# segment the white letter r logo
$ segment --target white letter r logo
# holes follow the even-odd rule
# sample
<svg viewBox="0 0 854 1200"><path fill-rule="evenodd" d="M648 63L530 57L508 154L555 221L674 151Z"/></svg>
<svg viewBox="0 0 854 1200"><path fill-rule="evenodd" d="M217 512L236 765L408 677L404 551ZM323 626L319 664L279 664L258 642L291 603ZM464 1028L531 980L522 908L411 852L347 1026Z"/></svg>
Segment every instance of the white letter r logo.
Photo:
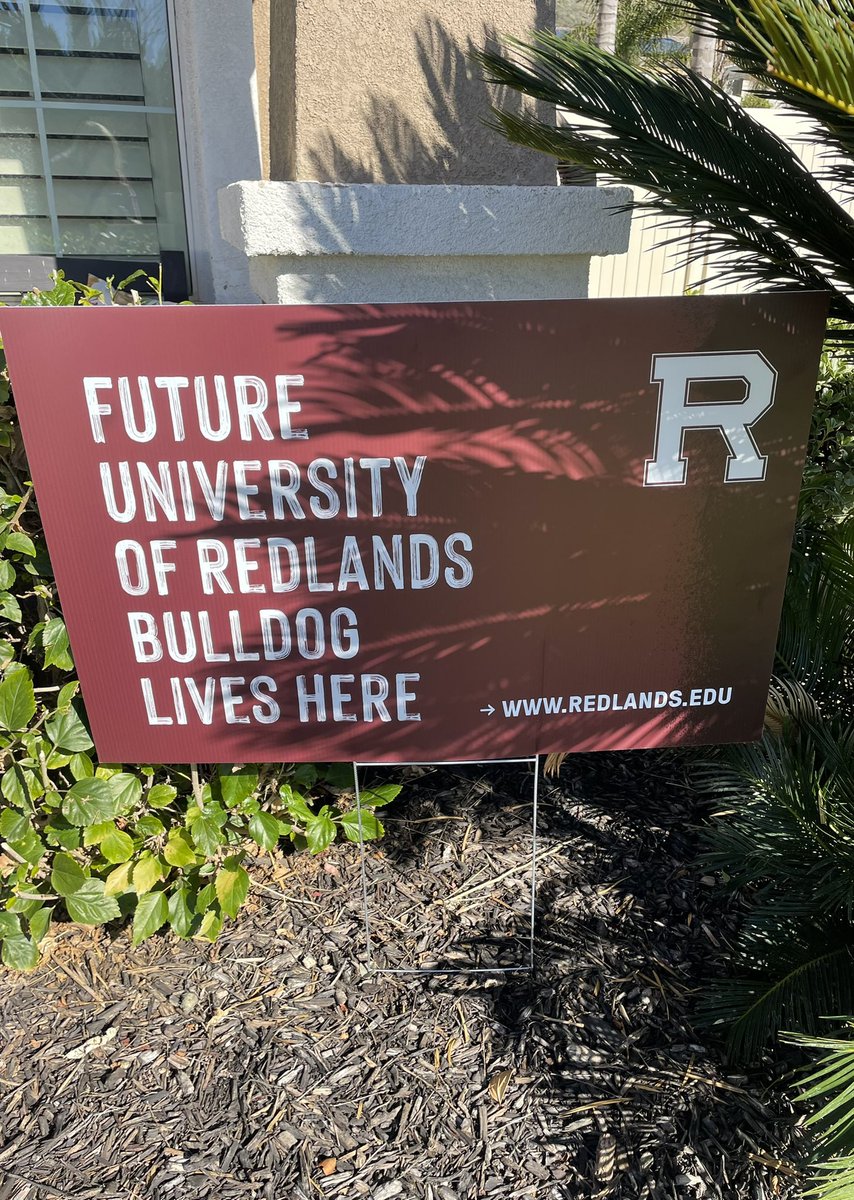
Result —
<svg viewBox="0 0 854 1200"><path fill-rule="evenodd" d="M767 457L760 454L750 429L773 404L777 373L759 351L654 355L652 361L651 382L659 383L659 405L654 457L645 462L644 486L678 486L686 483L687 463L683 450L685 432L690 428L719 429L726 443L729 453L724 476L725 482L762 481L765 476ZM693 381L739 380L745 387L741 399L714 403L691 403L690 386Z"/></svg>

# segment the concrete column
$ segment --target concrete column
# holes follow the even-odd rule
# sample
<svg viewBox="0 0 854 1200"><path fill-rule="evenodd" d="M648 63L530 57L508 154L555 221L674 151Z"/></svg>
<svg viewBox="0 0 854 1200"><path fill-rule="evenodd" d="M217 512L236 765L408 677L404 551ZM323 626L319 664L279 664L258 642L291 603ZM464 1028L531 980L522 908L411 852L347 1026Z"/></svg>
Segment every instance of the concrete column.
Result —
<svg viewBox="0 0 854 1200"><path fill-rule="evenodd" d="M586 296L591 255L625 252L628 244L630 213L622 210L632 197L628 188L502 186L356 185L261 181L236 183L220 193L223 235L248 256L252 284L261 301L279 304L417 302L513 299L576 298Z"/></svg>
<svg viewBox="0 0 854 1200"><path fill-rule="evenodd" d="M535 27L553 25L554 0L430 0L416 0L255 0L256 45L265 45L262 26L269 2L271 181L249 177L220 191L221 228L226 239L246 256L253 291L264 303L319 304L570 298L586 296L591 256L625 251L629 240L628 188L558 187L553 159L512 146L486 125L493 97L467 54L501 35L529 38Z"/></svg>
<svg viewBox="0 0 854 1200"><path fill-rule="evenodd" d="M180 0L174 5L176 43L183 122L184 156L188 187L188 218L195 298L206 303L247 303L256 299L250 284L246 257L221 237L217 207L217 190L238 179L261 177L262 166L255 80L255 54L253 41L252 0Z"/></svg>
<svg viewBox="0 0 854 1200"><path fill-rule="evenodd" d="M535 28L554 28L554 0L430 0L345 0L270 0L270 174L272 179L311 180L351 183L555 184L555 164L547 157L511 145L485 126L493 95L467 54L503 36L529 37Z"/></svg>

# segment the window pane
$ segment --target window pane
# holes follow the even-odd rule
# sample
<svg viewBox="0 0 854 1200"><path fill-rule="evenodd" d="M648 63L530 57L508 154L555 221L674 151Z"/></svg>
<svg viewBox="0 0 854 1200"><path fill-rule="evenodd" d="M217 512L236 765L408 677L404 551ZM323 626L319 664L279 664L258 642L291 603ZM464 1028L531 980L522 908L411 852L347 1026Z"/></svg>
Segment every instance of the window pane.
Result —
<svg viewBox="0 0 854 1200"><path fill-rule="evenodd" d="M66 219L61 222L61 253L66 256L115 258L156 257L161 249L158 240L156 222L135 220L117 221Z"/></svg>
<svg viewBox="0 0 854 1200"><path fill-rule="evenodd" d="M31 76L28 57L25 53L13 51L0 50L0 98L27 98L33 95Z"/></svg>
<svg viewBox="0 0 854 1200"><path fill-rule="evenodd" d="M138 60L52 56L46 57L38 55L39 81L43 99L91 100L105 102L132 102L142 104L144 100L141 68Z"/></svg>
<svg viewBox="0 0 854 1200"><path fill-rule="evenodd" d="M24 18L21 6L23 0L15 0L11 3L4 3L0 9L0 97L26 97L32 95L32 85L26 43Z"/></svg>
<svg viewBox="0 0 854 1200"><path fill-rule="evenodd" d="M129 179L151 179L152 173L151 160L147 139L123 140L93 137L84 141L78 138L57 136L48 138L50 166L54 178L66 176Z"/></svg>
<svg viewBox="0 0 854 1200"><path fill-rule="evenodd" d="M2 176L42 175L42 160L34 110L0 107L0 183L6 182Z"/></svg>
<svg viewBox="0 0 854 1200"><path fill-rule="evenodd" d="M175 251L186 260L186 233L165 0L0 0L0 253L48 253L78 257L153 258ZM4 108L4 97L33 97L25 107ZM35 88L30 77L30 61L35 61ZM51 187L45 185L45 168L49 170ZM14 217L20 218L17 235Z"/></svg>
<svg viewBox="0 0 854 1200"><path fill-rule="evenodd" d="M0 218L22 215L49 216L49 211L45 184L42 179L25 179L14 180L6 177L0 180Z"/></svg>
<svg viewBox="0 0 854 1200"><path fill-rule="evenodd" d="M139 54L139 40L134 10L129 6L115 6L111 12L106 13L87 6L67 9L55 4L42 4L33 13L33 32L36 51L85 52ZM26 47L25 37L19 44Z"/></svg>
<svg viewBox="0 0 854 1200"><path fill-rule="evenodd" d="M54 251L51 223L48 219L28 218L11 220L0 216L0 254L16 255L21 254L42 254L51 255Z"/></svg>
<svg viewBox="0 0 854 1200"><path fill-rule="evenodd" d="M176 122L173 115L106 111L95 108L80 110L45 109L45 124L61 233L69 219L99 215L154 219L154 225L142 239L155 257L160 249L186 251L184 211ZM93 227L85 223L74 225L75 255L89 252L81 244L82 230ZM90 253L104 256L104 238L96 237ZM114 231L108 239L112 252L122 254ZM87 179L85 187L65 188L66 181ZM124 251L124 258L140 254L139 248ZM136 231L132 238L133 247L138 247L141 239Z"/></svg>
<svg viewBox="0 0 854 1200"><path fill-rule="evenodd" d="M122 112L99 110L95 108L77 109L49 108L44 111L45 126L48 137L65 135L82 138L89 137L112 139L148 138L147 114L130 110Z"/></svg>
<svg viewBox="0 0 854 1200"><path fill-rule="evenodd" d="M186 251L186 227L176 124L174 116L148 114L148 123L150 134L149 142L156 199L158 228L161 245L164 249Z"/></svg>
<svg viewBox="0 0 854 1200"><path fill-rule="evenodd" d="M0 134L0 182L3 182L2 177L8 175L40 175L42 171L42 156L37 136L20 136Z"/></svg>

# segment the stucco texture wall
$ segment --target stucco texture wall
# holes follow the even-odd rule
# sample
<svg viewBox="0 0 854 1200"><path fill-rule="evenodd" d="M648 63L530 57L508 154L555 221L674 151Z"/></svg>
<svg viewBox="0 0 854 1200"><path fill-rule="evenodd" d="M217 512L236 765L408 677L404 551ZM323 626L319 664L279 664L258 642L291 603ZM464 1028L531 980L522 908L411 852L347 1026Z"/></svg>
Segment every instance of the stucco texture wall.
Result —
<svg viewBox="0 0 854 1200"><path fill-rule="evenodd" d="M508 35L526 38L536 28L554 28L554 0L436 0L428 6L417 0L270 0L270 174L273 179L312 180L337 182L550 184L555 181L554 166L547 157L512 146L482 124L489 114L491 94L467 52Z"/></svg>

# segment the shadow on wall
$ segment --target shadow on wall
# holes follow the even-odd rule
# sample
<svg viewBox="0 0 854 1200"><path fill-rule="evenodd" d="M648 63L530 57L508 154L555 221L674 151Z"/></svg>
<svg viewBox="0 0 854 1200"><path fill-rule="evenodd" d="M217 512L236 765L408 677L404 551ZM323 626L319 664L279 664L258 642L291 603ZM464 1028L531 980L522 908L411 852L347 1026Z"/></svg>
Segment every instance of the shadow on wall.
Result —
<svg viewBox="0 0 854 1200"><path fill-rule="evenodd" d="M306 176L321 181L348 183L405 183L524 184L557 182L548 161L531 150L513 146L485 127L493 102L516 112L524 105L518 93L488 85L469 56L472 51L501 41L495 29L485 29L479 43L469 37L465 52L439 19L424 17L415 35L418 62L428 98L430 123L417 124L397 97L380 93L372 94L363 106L364 144L371 148L361 153L331 132L324 135L306 156ZM549 25L549 0L538 0L537 27Z"/></svg>

